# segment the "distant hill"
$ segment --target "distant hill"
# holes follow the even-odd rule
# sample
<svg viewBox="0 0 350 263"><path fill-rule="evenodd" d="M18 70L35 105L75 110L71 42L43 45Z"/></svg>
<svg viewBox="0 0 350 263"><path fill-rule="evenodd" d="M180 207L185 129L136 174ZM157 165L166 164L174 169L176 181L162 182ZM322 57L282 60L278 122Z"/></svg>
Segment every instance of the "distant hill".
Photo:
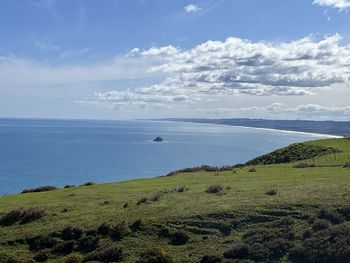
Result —
<svg viewBox="0 0 350 263"><path fill-rule="evenodd" d="M161 120L174 121L179 121L199 123L205 123L226 125L239 126L243 126L259 128L267 128L292 131L305 132L325 134L350 137L350 121L321 121L299 120L277 120L255 119L242 118L220 119L191 118L168 118Z"/></svg>

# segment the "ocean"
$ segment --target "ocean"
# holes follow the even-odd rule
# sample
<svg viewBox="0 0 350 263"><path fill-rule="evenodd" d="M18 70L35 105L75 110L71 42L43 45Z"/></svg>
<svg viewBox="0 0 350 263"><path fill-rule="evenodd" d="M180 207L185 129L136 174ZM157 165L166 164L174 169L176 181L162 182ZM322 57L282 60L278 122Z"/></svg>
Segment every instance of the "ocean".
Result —
<svg viewBox="0 0 350 263"><path fill-rule="evenodd" d="M110 121L88 120L58 120L36 119L0 119L0 195L16 193L26 188L48 185L62 187L67 184L81 184L88 181L100 182L110 182L164 175L174 170L206 164L211 165L227 165L244 162L252 158L292 143L327 137L322 135L309 134L262 129L205 124L157 121ZM164 142L152 142L156 136L162 137Z"/></svg>

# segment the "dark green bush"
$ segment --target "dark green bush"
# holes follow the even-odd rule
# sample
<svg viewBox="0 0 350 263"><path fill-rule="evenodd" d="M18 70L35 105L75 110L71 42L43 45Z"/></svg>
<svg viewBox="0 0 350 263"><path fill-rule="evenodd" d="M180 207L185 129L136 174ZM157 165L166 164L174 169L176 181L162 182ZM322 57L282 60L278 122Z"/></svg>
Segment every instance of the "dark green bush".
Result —
<svg viewBox="0 0 350 263"><path fill-rule="evenodd" d="M346 162L343 167L344 168L350 168L350 162Z"/></svg>
<svg viewBox="0 0 350 263"><path fill-rule="evenodd" d="M312 230L317 231L324 230L330 227L332 225L329 222L329 221L322 219L316 219L313 224L312 229Z"/></svg>
<svg viewBox="0 0 350 263"><path fill-rule="evenodd" d="M334 224L336 224L340 223L344 221L342 217L337 211L328 209L329 208L322 208L318 211L317 216L320 219L324 219L329 221Z"/></svg>
<svg viewBox="0 0 350 263"><path fill-rule="evenodd" d="M81 263L83 259L81 255L77 253L74 253L70 255L65 259L65 263Z"/></svg>
<svg viewBox="0 0 350 263"><path fill-rule="evenodd" d="M128 225L125 221L122 221L117 224L111 229L110 235L113 239L118 240L123 239L123 238L131 233L131 231Z"/></svg>
<svg viewBox="0 0 350 263"><path fill-rule="evenodd" d="M348 220L350 220L350 205L346 206L345 206L338 208L338 212L345 218Z"/></svg>
<svg viewBox="0 0 350 263"><path fill-rule="evenodd" d="M54 254L62 254L66 255L71 253L74 249L76 245L76 241L72 240L68 240L70 241L63 241L58 243L52 248L51 252Z"/></svg>
<svg viewBox="0 0 350 263"><path fill-rule="evenodd" d="M39 192L43 192L48 191L57 190L58 188L54 186L49 185L47 186L43 186L35 188L25 189L21 192L22 194L26 193Z"/></svg>
<svg viewBox="0 0 350 263"><path fill-rule="evenodd" d="M65 189L70 188L77 187L74 185L65 185L64 187Z"/></svg>
<svg viewBox="0 0 350 263"><path fill-rule="evenodd" d="M111 231L113 228L113 224L109 223L104 223L102 224L98 227L97 232L98 234L104 236L109 235Z"/></svg>
<svg viewBox="0 0 350 263"><path fill-rule="evenodd" d="M243 243L238 243L236 244L235 244L230 248L224 251L224 256L225 258L236 259L248 259L250 255L249 250L250 250L248 245Z"/></svg>
<svg viewBox="0 0 350 263"><path fill-rule="evenodd" d="M22 263L22 261L11 255L1 254L0 255L0 263Z"/></svg>
<svg viewBox="0 0 350 263"><path fill-rule="evenodd" d="M137 203L137 205L144 204L146 204L148 201L148 199L144 197L142 199L141 197Z"/></svg>
<svg viewBox="0 0 350 263"><path fill-rule="evenodd" d="M121 247L117 246L113 246L106 248L97 250L86 255L83 261L84 262L92 261L109 262L120 262L122 259L123 255L123 251Z"/></svg>
<svg viewBox="0 0 350 263"><path fill-rule="evenodd" d="M50 257L51 256L49 252L47 251L40 251L40 252L36 254L33 258L36 262L43 262L47 261Z"/></svg>
<svg viewBox="0 0 350 263"><path fill-rule="evenodd" d="M257 172L257 169L254 167L252 167L248 169L248 172Z"/></svg>
<svg viewBox="0 0 350 263"><path fill-rule="evenodd" d="M155 250L150 250L145 252L141 254L139 258L136 262L137 263L172 263L173 261L169 256L164 253L164 251L157 249L153 249Z"/></svg>
<svg viewBox="0 0 350 263"><path fill-rule="evenodd" d="M139 220L135 220L130 226L130 229L134 232L140 230L142 226L142 221L141 219L137 219Z"/></svg>
<svg viewBox="0 0 350 263"><path fill-rule="evenodd" d="M160 200L163 195L163 193L161 192L159 192L153 196L151 200L151 201L156 202Z"/></svg>
<svg viewBox="0 0 350 263"><path fill-rule="evenodd" d="M176 192L184 192L188 191L188 188L186 186L182 186L177 188L176 187Z"/></svg>
<svg viewBox="0 0 350 263"><path fill-rule="evenodd" d="M86 236L79 240L78 246L78 250L84 252L90 252L96 249L98 249L97 248L99 244L99 237L93 236Z"/></svg>
<svg viewBox="0 0 350 263"><path fill-rule="evenodd" d="M79 186L91 186L96 184L96 183L92 181L88 181L90 182L87 182Z"/></svg>
<svg viewBox="0 0 350 263"><path fill-rule="evenodd" d="M5 226L9 226L17 222L19 222L22 224L24 224L40 219L46 215L46 211L43 208L35 206L27 206L29 207L25 207L17 209L11 211L7 214L2 217L0 221L0 225Z"/></svg>
<svg viewBox="0 0 350 263"><path fill-rule="evenodd" d="M201 263L221 263L222 261L222 259L220 257L212 255L206 255L204 256L203 256L200 262Z"/></svg>
<svg viewBox="0 0 350 263"><path fill-rule="evenodd" d="M278 194L278 190L276 189L270 189L266 191L266 194L271 196L276 195Z"/></svg>
<svg viewBox="0 0 350 263"><path fill-rule="evenodd" d="M177 231L170 233L170 241L172 245L183 245L187 243L189 239L189 235L185 232L181 230L177 230Z"/></svg>
<svg viewBox="0 0 350 263"><path fill-rule="evenodd" d="M344 263L349 262L350 254L350 250L349 246L350 242L350 226L346 223L333 226L321 231L314 232L310 237L303 240L301 245L296 247L290 251L290 258L292 262L309 263L317 262L318 263L327 263L331 262Z"/></svg>
<svg viewBox="0 0 350 263"><path fill-rule="evenodd" d="M80 239L84 232L84 229L82 227L74 226L67 226L67 227L63 229L61 235L62 239L67 240L76 240Z"/></svg>
<svg viewBox="0 0 350 263"><path fill-rule="evenodd" d="M53 237L50 235L40 235L29 238L27 238L26 241L29 246L29 249L32 250L41 250L47 248L51 248L56 245L59 241L57 238Z"/></svg>
<svg viewBox="0 0 350 263"><path fill-rule="evenodd" d="M224 186L220 185L216 184L218 185L213 185L209 186L206 190L207 193L218 193L223 191L223 187Z"/></svg>

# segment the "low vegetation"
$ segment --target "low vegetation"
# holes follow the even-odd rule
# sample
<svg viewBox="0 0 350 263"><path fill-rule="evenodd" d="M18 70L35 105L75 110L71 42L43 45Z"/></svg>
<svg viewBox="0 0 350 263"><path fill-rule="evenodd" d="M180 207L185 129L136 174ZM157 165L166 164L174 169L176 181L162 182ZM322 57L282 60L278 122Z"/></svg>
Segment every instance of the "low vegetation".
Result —
<svg viewBox="0 0 350 263"><path fill-rule="evenodd" d="M334 149L327 154L309 158L311 154L301 153L307 160L302 159L288 163L273 165L238 166L220 170L206 168L193 171L178 172L172 176L138 180L109 184L94 185L90 187L68 187L56 190L0 197L0 262L14 263L45 262L71 263L90 262L162 263L183 262L220 263L227 262L277 262L304 263L348 262L350 247L350 178L349 169L344 169L344 164L349 162L350 141L345 139L331 139L304 143L312 149L330 148ZM301 163L314 164L313 169L297 169L293 167ZM256 167L256 172L248 172L252 166ZM304 148L297 148L300 152Z"/></svg>
<svg viewBox="0 0 350 263"><path fill-rule="evenodd" d="M58 188L54 186L41 186L41 187L26 189L25 189L21 192L22 194L36 192L43 192L48 191L57 190Z"/></svg>

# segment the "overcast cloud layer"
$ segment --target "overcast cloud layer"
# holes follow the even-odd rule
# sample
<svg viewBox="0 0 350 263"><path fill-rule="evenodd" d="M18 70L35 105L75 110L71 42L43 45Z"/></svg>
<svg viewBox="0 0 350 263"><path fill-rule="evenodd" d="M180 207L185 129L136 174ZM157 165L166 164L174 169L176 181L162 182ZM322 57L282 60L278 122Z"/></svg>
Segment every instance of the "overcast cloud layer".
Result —
<svg viewBox="0 0 350 263"><path fill-rule="evenodd" d="M135 110L156 108L177 109L190 105L197 108L202 103L209 103L215 101L220 104L220 100L242 95L261 96L311 96L316 94L321 90L328 89L337 84L348 85L350 78L350 45L340 45L341 37L337 34L317 40L312 37L308 37L294 41L278 43L270 42L253 42L248 40L232 37L224 41L208 41L189 50L182 50L172 46L159 47L146 50L134 49L128 54L128 58L137 58L143 61L152 61L155 65L149 68L149 72L166 76L164 81L152 86L142 87L132 90L101 92L96 93L94 99L86 99L84 103L105 104L120 111L124 107ZM327 111L336 112L344 109L349 113L348 108L331 109L313 106L314 111ZM306 107L300 107L293 111L310 111L310 104Z"/></svg>

